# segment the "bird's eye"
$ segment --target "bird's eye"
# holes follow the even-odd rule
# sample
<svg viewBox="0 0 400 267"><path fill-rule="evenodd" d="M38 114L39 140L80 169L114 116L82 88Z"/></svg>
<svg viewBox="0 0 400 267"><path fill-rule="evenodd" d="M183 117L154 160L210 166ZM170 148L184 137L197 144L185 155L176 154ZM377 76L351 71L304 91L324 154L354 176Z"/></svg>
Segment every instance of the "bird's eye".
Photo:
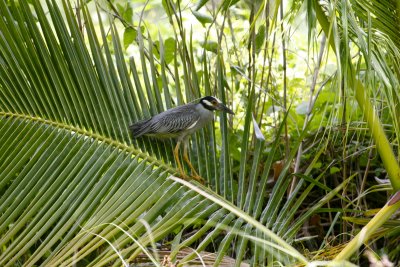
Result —
<svg viewBox="0 0 400 267"><path fill-rule="evenodd" d="M217 103L217 101L213 100L212 103L214 105L218 104Z"/></svg>

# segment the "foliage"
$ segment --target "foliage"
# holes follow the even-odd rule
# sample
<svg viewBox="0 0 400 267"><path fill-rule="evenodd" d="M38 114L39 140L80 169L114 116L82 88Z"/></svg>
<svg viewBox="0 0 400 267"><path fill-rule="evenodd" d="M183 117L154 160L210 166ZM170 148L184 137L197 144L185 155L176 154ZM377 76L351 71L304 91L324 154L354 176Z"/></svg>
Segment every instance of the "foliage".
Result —
<svg viewBox="0 0 400 267"><path fill-rule="evenodd" d="M37 1L1 1L0 40L0 245L0 266L31 265L65 266L77 263L87 266L118 265L138 262L143 256L154 265L164 265L159 253L166 247L169 251L167 261L183 264L195 259L201 251L216 252L211 264L222 264L233 257L236 265L307 264L315 260L334 258L332 246L341 247L337 264L342 264L360 245L343 246L359 229L358 225L367 224L365 236L372 237L370 248L383 248L392 261L396 261L396 221L375 232L398 209L397 204L384 207L372 221L359 221L365 211L384 206L390 185L376 185L371 178L389 173L393 187L397 189L397 162L390 167L388 161L395 159L385 133L396 149L398 137L398 35L397 24L382 23L383 19L397 21L396 13L373 1L303 2L295 1L286 9L286 2L252 1L200 1L195 4L166 0L161 5L153 1L129 3L122 1L76 3L75 10L67 0L60 6L49 0L45 5ZM217 124L209 126L192 136L190 157L199 173L208 181L207 186L174 178L176 171L172 153L174 140L132 139L128 130L129 124L180 104L195 101L202 95L214 95L235 109L235 117L218 114ZM148 21L162 15L160 27ZM374 148L375 142L386 169L381 168L381 162ZM354 262L363 263L362 257L354 257ZM190 246L194 251L179 254ZM395 2L387 1L395 9Z"/></svg>

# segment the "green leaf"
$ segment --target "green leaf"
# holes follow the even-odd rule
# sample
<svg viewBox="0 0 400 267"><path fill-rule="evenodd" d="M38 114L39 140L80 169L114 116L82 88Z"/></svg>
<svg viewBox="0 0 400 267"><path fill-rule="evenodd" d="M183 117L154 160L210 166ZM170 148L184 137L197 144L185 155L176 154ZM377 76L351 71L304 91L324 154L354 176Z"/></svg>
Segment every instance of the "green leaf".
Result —
<svg viewBox="0 0 400 267"><path fill-rule="evenodd" d="M195 16L198 21L202 23L203 26L208 23L212 23L214 18L209 15L204 14L197 11L192 10L192 14Z"/></svg>
<svg viewBox="0 0 400 267"><path fill-rule="evenodd" d="M171 22L172 19L172 15L174 14L174 3L173 5L172 1L168 0L162 0L162 5L164 9L164 10L168 16Z"/></svg>
<svg viewBox="0 0 400 267"><path fill-rule="evenodd" d="M262 24L258 29L258 31L255 38L256 49L256 53L259 53L264 43L265 39L265 29L266 29L264 24Z"/></svg>
<svg viewBox="0 0 400 267"><path fill-rule="evenodd" d="M130 28L125 28L125 30L123 36L123 40L124 48L127 49L130 44L133 44L136 39L137 35L136 29L131 28L129 27Z"/></svg>
<svg viewBox="0 0 400 267"><path fill-rule="evenodd" d="M123 17L126 21L131 22L133 17L133 8L132 6L128 1L125 9L123 13Z"/></svg>
<svg viewBox="0 0 400 267"><path fill-rule="evenodd" d="M157 40L153 42L153 44L155 48L153 52L154 56L158 59L160 59L160 52L159 54L160 48L160 42L161 41Z"/></svg>
<svg viewBox="0 0 400 267"><path fill-rule="evenodd" d="M216 54L217 54L219 45L217 42L213 41L210 41L208 40L202 43L202 47L208 51L212 52Z"/></svg>
<svg viewBox="0 0 400 267"><path fill-rule="evenodd" d="M329 174L334 174L340 172L340 169L337 167L331 167L329 172L331 173Z"/></svg>
<svg viewBox="0 0 400 267"><path fill-rule="evenodd" d="M126 4L116 3L116 7L118 12L118 15L124 19L126 21L130 23L131 23L133 16L133 9L132 5L128 2L124 3Z"/></svg>
<svg viewBox="0 0 400 267"><path fill-rule="evenodd" d="M209 0L199 0L196 5L195 8L196 12L197 11L206 4Z"/></svg>
<svg viewBox="0 0 400 267"><path fill-rule="evenodd" d="M222 4L221 3L222 9L222 10L226 11L227 9L240 1L241 0L224 0Z"/></svg>
<svg viewBox="0 0 400 267"><path fill-rule="evenodd" d="M168 64L172 62L175 56L176 42L174 38L170 37L171 38L166 39L164 43L164 50L165 56L164 54L165 62Z"/></svg>

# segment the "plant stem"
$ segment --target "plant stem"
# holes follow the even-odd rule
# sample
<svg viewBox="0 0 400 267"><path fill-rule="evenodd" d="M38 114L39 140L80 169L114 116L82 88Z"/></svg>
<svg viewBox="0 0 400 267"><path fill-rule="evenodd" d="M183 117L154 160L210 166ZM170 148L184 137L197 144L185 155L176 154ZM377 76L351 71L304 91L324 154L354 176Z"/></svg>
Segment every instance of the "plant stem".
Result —
<svg viewBox="0 0 400 267"><path fill-rule="evenodd" d="M384 166L387 172L392 185L393 189L397 191L400 190L400 169L398 163L391 146L386 136L382 125L373 105L370 102L364 86L360 81L356 79L354 84L355 90L355 96L360 107L363 112L369 128L376 145L378 152L382 160Z"/></svg>
<svg viewBox="0 0 400 267"><path fill-rule="evenodd" d="M286 52L286 47L284 29L283 23L284 23L283 7L283 3L282 1L280 7L281 27L282 48L282 59L283 79L283 103L284 111L288 113L287 106L287 73ZM285 121L285 158L286 160L289 156L290 152L289 142L287 121Z"/></svg>
<svg viewBox="0 0 400 267"><path fill-rule="evenodd" d="M368 224L364 226L358 235L352 239L340 253L335 257L334 261L339 261L344 260L349 258L358 250L360 246L364 244L379 227L390 218L393 213L397 211L400 207L400 201L396 201L393 205L387 204L374 216ZM392 199L400 193L398 192Z"/></svg>

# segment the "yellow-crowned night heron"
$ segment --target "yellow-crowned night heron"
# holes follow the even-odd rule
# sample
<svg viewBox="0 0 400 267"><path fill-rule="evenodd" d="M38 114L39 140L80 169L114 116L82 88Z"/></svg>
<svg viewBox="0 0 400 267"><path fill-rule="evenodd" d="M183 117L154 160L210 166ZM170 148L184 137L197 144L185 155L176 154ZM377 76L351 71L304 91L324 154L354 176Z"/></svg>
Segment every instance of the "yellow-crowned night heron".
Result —
<svg viewBox="0 0 400 267"><path fill-rule="evenodd" d="M198 174L192 165L187 154L187 142L190 135L212 121L214 116L213 111L218 110L234 114L232 110L226 107L221 101L214 97L210 96L207 96L200 99L200 101L196 103L192 103L176 107L156 115L149 119L138 122L133 124L129 127L132 132L134 139L143 135L147 136L151 136L159 138L177 138L177 143L173 153L178 166L178 168L183 178L188 178L185 174L179 159L179 149L182 142L183 142L184 148L183 159L185 160L192 171L192 176L197 180L201 181L203 180Z"/></svg>

